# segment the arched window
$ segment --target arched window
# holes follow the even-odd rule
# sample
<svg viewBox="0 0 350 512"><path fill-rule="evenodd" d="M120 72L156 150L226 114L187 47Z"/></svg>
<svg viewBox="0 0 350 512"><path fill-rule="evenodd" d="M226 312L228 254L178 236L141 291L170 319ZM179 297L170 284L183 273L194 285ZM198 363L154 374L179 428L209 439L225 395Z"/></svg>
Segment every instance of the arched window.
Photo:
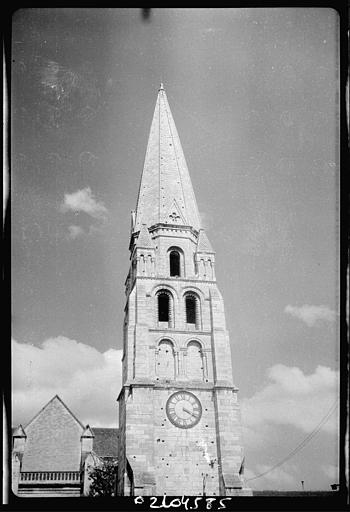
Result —
<svg viewBox="0 0 350 512"><path fill-rule="evenodd" d="M185 277L186 274L185 269L185 261L184 254L183 250L179 247L175 246L170 246L167 251L168 265L168 272L171 277Z"/></svg>
<svg viewBox="0 0 350 512"><path fill-rule="evenodd" d="M158 321L161 322L168 322L169 320L169 295L166 293L159 293L158 296Z"/></svg>
<svg viewBox="0 0 350 512"><path fill-rule="evenodd" d="M189 341L187 348L187 356L186 361L187 371L186 371L188 379L200 380L204 380L204 363L202 351L202 348L199 342L195 341Z"/></svg>
<svg viewBox="0 0 350 512"><path fill-rule="evenodd" d="M158 377L171 380L175 379L175 355L173 343L169 340L163 340L159 343L156 364L156 372Z"/></svg>
<svg viewBox="0 0 350 512"><path fill-rule="evenodd" d="M185 300L186 302L186 323L195 324L196 324L196 300L194 296L190 295L188 295Z"/></svg>
<svg viewBox="0 0 350 512"><path fill-rule="evenodd" d="M193 328L200 329L200 302L198 297L193 293L187 293L185 296L185 303L186 323L189 327L193 326Z"/></svg>
<svg viewBox="0 0 350 512"><path fill-rule="evenodd" d="M170 276L180 276L180 255L178 251L174 250L170 252L169 260L170 258Z"/></svg>
<svg viewBox="0 0 350 512"><path fill-rule="evenodd" d="M157 293L158 322L158 323L165 324L169 327L173 327L173 298L170 292L166 290L162 290Z"/></svg>

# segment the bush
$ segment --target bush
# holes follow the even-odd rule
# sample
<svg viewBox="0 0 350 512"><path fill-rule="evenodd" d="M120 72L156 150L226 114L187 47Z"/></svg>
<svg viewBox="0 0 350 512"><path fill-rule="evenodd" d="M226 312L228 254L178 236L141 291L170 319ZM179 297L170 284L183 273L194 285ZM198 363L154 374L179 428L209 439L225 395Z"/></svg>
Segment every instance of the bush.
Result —
<svg viewBox="0 0 350 512"><path fill-rule="evenodd" d="M89 472L89 477L92 481L89 492L89 496L94 497L100 497L115 496L116 488L116 484L117 466L116 462L112 461L103 461L101 466L92 468Z"/></svg>

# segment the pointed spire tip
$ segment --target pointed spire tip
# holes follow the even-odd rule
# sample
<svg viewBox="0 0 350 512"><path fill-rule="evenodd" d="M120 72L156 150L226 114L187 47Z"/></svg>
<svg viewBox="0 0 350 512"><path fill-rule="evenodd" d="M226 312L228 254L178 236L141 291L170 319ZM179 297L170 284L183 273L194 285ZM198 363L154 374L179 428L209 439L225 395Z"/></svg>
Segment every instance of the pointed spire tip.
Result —
<svg viewBox="0 0 350 512"><path fill-rule="evenodd" d="M167 99L163 83L160 76L160 84L150 130L137 202L135 220L132 230L135 234L140 231L137 241L139 247L151 237L153 247L153 231L151 236L148 230L141 224L145 224L150 228L157 224L176 224L190 226L195 230L200 229L200 218L188 170L180 141Z"/></svg>

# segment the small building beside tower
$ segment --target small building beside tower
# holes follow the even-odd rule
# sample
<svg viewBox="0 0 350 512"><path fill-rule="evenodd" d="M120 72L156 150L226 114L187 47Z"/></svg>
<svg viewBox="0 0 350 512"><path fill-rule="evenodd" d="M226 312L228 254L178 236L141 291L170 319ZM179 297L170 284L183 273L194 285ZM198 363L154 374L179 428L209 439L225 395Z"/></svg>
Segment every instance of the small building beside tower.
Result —
<svg viewBox="0 0 350 512"><path fill-rule="evenodd" d="M19 425L12 433L13 442L12 451L12 490L18 497L67 497L88 496L91 482L88 472L95 467L100 465L106 460L114 460L117 465L118 439L118 428L92 428L88 425L83 425L64 403L57 394L51 399L25 427Z"/></svg>

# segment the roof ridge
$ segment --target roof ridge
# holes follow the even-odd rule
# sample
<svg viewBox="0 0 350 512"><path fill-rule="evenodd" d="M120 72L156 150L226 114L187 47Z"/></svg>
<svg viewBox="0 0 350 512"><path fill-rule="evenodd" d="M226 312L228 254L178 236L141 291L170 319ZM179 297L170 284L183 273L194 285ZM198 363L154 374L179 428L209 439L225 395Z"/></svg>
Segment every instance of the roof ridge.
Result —
<svg viewBox="0 0 350 512"><path fill-rule="evenodd" d="M59 394L56 394L47 402L31 420L26 424L25 429L29 428L28 427L42 412L56 399L60 402L75 420L81 427L83 429L85 429L84 425L80 422L80 421L58 395Z"/></svg>
<svg viewBox="0 0 350 512"><path fill-rule="evenodd" d="M98 430L120 430L120 427L91 427L91 428L93 431Z"/></svg>
<svg viewBox="0 0 350 512"><path fill-rule="evenodd" d="M12 437L27 437L24 429L22 425L23 424L19 424L16 428L12 430Z"/></svg>

